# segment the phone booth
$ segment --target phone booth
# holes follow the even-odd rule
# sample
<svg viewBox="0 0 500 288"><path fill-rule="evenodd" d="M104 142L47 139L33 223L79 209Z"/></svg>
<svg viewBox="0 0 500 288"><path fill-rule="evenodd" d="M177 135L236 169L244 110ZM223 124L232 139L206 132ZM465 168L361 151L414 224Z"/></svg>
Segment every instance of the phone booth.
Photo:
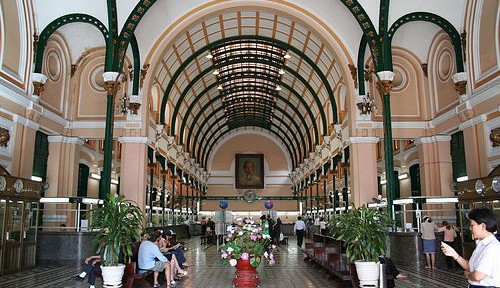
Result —
<svg viewBox="0 0 500 288"><path fill-rule="evenodd" d="M486 177L468 180L457 184L459 204L459 222L461 229L462 246L464 254L464 258L469 259L475 247L475 241L472 237L469 225L468 213L475 208L488 208L494 211L500 224L500 166L498 166Z"/></svg>
<svg viewBox="0 0 500 288"><path fill-rule="evenodd" d="M0 275L9 274L29 269L34 268L36 264L37 226L38 208L42 183L26 179L19 178L8 175L0 175L0 271Z"/></svg>

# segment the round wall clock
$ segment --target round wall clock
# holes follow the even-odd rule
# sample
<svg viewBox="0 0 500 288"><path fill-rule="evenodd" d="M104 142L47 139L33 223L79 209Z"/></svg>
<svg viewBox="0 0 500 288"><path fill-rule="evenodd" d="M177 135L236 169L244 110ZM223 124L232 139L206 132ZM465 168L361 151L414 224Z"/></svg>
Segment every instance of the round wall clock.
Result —
<svg viewBox="0 0 500 288"><path fill-rule="evenodd" d="M16 193L20 193L23 189L24 186L22 181L21 179L17 179L14 184L14 186L13 186Z"/></svg>
<svg viewBox="0 0 500 288"><path fill-rule="evenodd" d="M495 176L492 181L492 185L491 183L492 188L496 193L500 193L500 176Z"/></svg>
<svg viewBox="0 0 500 288"><path fill-rule="evenodd" d="M1 176L0 177L0 191L4 191L6 187L6 183L7 185L5 177Z"/></svg>
<svg viewBox="0 0 500 288"><path fill-rule="evenodd" d="M475 189L477 194L482 194L484 192L485 186L484 182L480 179L478 179L475 183Z"/></svg>
<svg viewBox="0 0 500 288"><path fill-rule="evenodd" d="M244 192L243 197L245 201L249 203L253 202L256 198L256 196L255 192L251 190L248 190Z"/></svg>

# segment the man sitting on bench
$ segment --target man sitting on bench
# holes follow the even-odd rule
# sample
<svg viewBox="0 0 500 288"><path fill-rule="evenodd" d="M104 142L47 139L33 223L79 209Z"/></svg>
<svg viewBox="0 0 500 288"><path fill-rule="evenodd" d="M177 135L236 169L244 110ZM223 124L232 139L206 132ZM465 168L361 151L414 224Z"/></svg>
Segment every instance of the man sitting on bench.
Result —
<svg viewBox="0 0 500 288"><path fill-rule="evenodd" d="M171 263L162 253L157 245L149 240L144 240L139 247L138 256L138 262L137 262L139 269L148 270L153 270L153 275L154 283L153 287L160 287L158 282L158 278L159 272L165 271L166 287L170 287L171 274L172 267Z"/></svg>
<svg viewBox="0 0 500 288"><path fill-rule="evenodd" d="M77 281L82 282L87 275L88 277L88 282L90 286L88 287L93 288L95 288L96 277L95 273L101 272L100 266L101 264L101 259L100 255L95 255L89 257L85 259L85 265L86 265L83 272L73 278Z"/></svg>

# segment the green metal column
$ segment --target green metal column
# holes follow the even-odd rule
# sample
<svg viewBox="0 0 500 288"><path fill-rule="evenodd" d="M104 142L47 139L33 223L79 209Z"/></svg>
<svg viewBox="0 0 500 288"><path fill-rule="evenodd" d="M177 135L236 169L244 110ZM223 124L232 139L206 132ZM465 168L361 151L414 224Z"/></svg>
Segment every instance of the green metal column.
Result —
<svg viewBox="0 0 500 288"><path fill-rule="evenodd" d="M166 199L166 170L162 170L161 175L162 173L162 192L161 196L162 218L161 226L166 226L165 221L165 217Z"/></svg>
<svg viewBox="0 0 500 288"><path fill-rule="evenodd" d="M104 199L110 193L112 165L113 137L114 115L115 99L115 95L118 88L116 82L120 73L114 72L105 72L103 76L106 82L105 82L107 93L106 123L105 124L104 153L102 177L101 181L101 185L99 187L99 198Z"/></svg>
<svg viewBox="0 0 500 288"><path fill-rule="evenodd" d="M384 138L384 154L386 177L387 182L386 184L387 202L388 212L390 219L394 219L393 207L392 207L395 194L395 179L393 174L394 168L392 141L392 127L390 103L390 91L392 87L392 78L394 74L389 71L384 71L377 73L378 77L377 88L382 96L383 104L383 116Z"/></svg>
<svg viewBox="0 0 500 288"><path fill-rule="evenodd" d="M148 222L151 223L153 222L153 217L152 213L153 209L153 196L154 190L153 192L154 186L153 188L154 178L154 163L149 163L148 167L150 171L149 176L149 200L149 205Z"/></svg>
<svg viewBox="0 0 500 288"><path fill-rule="evenodd" d="M323 176L323 214L325 218L327 214L327 176ZM329 214L328 216L328 221L329 219Z"/></svg>

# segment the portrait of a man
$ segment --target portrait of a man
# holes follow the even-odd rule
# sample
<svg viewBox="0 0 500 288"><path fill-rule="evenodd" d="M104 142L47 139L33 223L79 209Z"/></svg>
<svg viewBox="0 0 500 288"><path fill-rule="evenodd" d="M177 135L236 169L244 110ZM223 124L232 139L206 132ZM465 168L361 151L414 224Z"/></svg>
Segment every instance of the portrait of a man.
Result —
<svg viewBox="0 0 500 288"><path fill-rule="evenodd" d="M259 189L263 189L264 183L263 179L264 175L263 170L263 154L236 154L236 171L235 175L236 183L236 189L246 189L250 188Z"/></svg>

